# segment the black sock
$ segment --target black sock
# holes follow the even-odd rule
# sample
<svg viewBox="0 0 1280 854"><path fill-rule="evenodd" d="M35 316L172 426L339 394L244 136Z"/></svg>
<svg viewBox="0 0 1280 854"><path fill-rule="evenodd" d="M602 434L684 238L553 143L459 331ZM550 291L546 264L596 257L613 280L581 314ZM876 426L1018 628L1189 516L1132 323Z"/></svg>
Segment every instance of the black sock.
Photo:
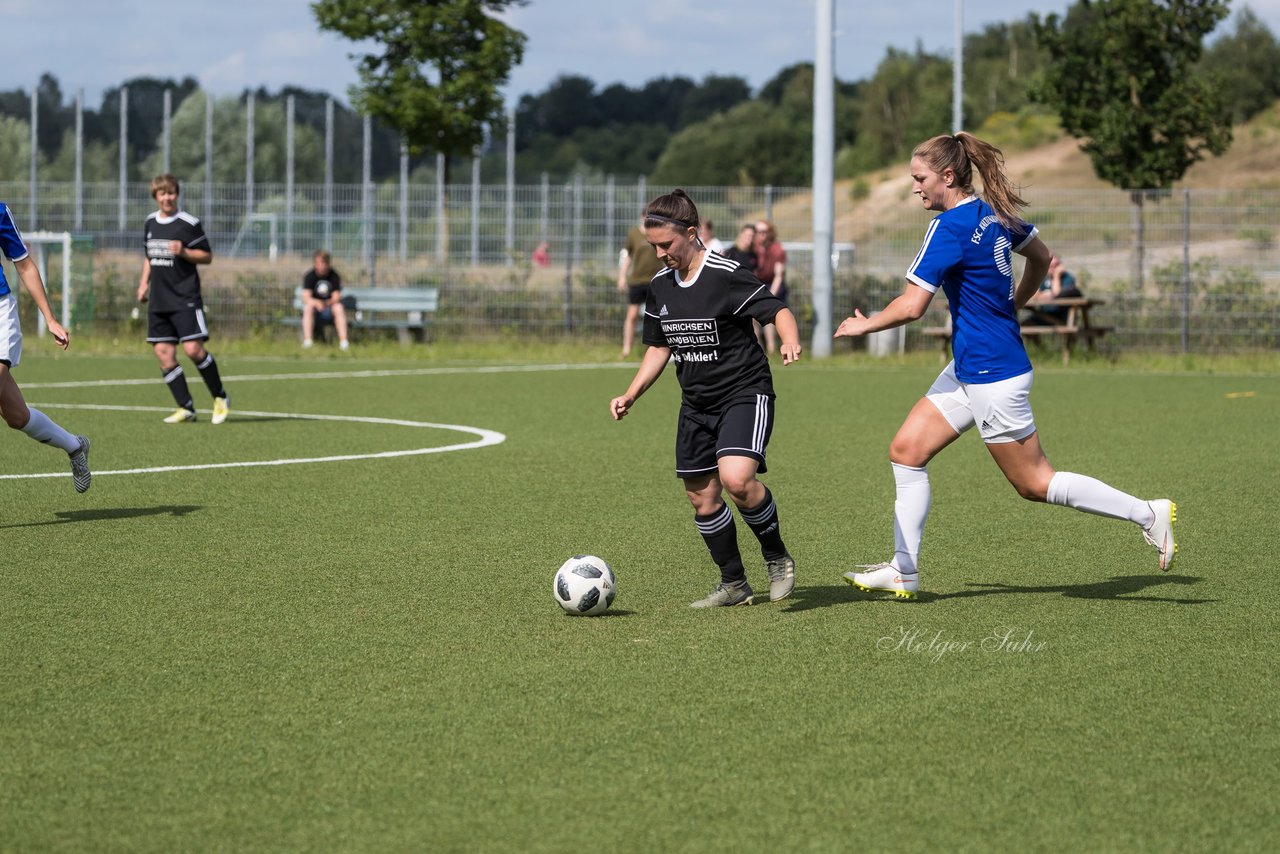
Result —
<svg viewBox="0 0 1280 854"><path fill-rule="evenodd" d="M760 542L763 555L766 561L781 558L786 554L786 549L780 534L780 524L777 509L771 493L766 487L765 497L757 507L740 510L743 518Z"/></svg>
<svg viewBox="0 0 1280 854"><path fill-rule="evenodd" d="M196 365L211 395L216 398L225 398L226 396L215 360L212 354L206 353L206 360Z"/></svg>
<svg viewBox="0 0 1280 854"><path fill-rule="evenodd" d="M191 397L182 367L180 365L167 372L162 371L162 376L178 406L191 411L195 410L194 402Z"/></svg>
<svg viewBox="0 0 1280 854"><path fill-rule="evenodd" d="M724 504L716 511L708 515L695 515L695 522L710 552L713 559L720 569L722 583L741 583L747 579L738 546L734 518L728 505Z"/></svg>

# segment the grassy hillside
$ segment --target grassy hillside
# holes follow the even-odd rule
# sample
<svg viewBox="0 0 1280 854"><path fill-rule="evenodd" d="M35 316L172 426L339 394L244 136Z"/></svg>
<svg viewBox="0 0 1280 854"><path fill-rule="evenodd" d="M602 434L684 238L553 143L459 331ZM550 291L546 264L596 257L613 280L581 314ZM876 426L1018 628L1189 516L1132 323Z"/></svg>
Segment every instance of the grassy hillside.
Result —
<svg viewBox="0 0 1280 854"><path fill-rule="evenodd" d="M1214 256L1266 270L1280 268L1276 252L1280 220L1257 215L1258 209L1273 209L1280 178L1273 165L1280 150L1280 105L1279 101L1268 110L1234 130L1233 146L1222 156L1196 163L1166 202L1148 204L1145 213L1149 251L1148 270L1182 256L1182 189L1193 190L1193 257ZM1007 167L1031 204L1028 216L1044 230L1055 247L1083 266L1102 282L1126 276L1132 235L1132 209L1127 195L1098 178L1076 139L1060 134L1050 142L1032 147L1004 146ZM835 233L838 240L856 243L861 266L871 271L900 270L906 253L914 251L927 218L911 195L905 162L838 183L835 196ZM793 225L811 222L809 195L800 193L777 206L775 218ZM986 138L986 127L975 131Z"/></svg>

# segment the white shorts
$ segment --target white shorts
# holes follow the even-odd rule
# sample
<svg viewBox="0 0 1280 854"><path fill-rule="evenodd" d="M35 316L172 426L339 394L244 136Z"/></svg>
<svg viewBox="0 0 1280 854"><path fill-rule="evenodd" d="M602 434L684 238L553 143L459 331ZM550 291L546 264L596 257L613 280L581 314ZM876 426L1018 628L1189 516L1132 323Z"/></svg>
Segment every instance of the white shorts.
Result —
<svg viewBox="0 0 1280 854"><path fill-rule="evenodd" d="M22 350L22 335L18 312L18 303L13 291L0 298L0 362L7 362L11 367L15 367L19 364Z"/></svg>
<svg viewBox="0 0 1280 854"><path fill-rule="evenodd" d="M1032 385L1033 372L988 384L962 383L957 379L953 361L946 366L925 395L937 408L957 433L961 434L977 424L982 441L989 444L1019 441L1036 432L1029 396Z"/></svg>

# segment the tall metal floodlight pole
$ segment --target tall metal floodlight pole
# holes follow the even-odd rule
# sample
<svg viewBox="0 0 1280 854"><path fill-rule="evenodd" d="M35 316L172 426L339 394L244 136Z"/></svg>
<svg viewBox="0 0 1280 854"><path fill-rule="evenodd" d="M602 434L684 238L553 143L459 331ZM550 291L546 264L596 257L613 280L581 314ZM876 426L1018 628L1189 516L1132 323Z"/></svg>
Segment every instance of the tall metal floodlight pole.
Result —
<svg viewBox="0 0 1280 854"><path fill-rule="evenodd" d="M286 99L286 184L285 207L285 253L292 253L293 249L295 170L295 95L288 95Z"/></svg>
<svg viewBox="0 0 1280 854"><path fill-rule="evenodd" d="M324 224L324 246L332 252L333 187L334 177L334 102L332 98L327 98L325 107L324 176L324 198L323 202Z"/></svg>
<svg viewBox="0 0 1280 854"><path fill-rule="evenodd" d="M255 148L255 95L251 92L247 95L246 130L246 164L245 173L246 201L245 212L246 218L254 212L254 201L255 181L254 170Z"/></svg>
<svg viewBox="0 0 1280 854"><path fill-rule="evenodd" d="M127 208L127 164L128 142L128 86L121 88L119 94L119 134L118 159L119 173L118 204L118 228L123 232L126 226Z"/></svg>
<svg viewBox="0 0 1280 854"><path fill-rule="evenodd" d="M470 210L470 263L474 267L479 265L479 234L481 178L481 149L478 147L473 151L471 177Z"/></svg>
<svg viewBox="0 0 1280 854"><path fill-rule="evenodd" d="M214 202L213 197L213 149L214 105L212 94L206 92L205 99L205 125L204 129L205 143L205 164L204 187L205 192L203 205L205 221L211 232L213 228L212 222Z"/></svg>
<svg viewBox="0 0 1280 854"><path fill-rule="evenodd" d="M83 102L84 98L83 89L78 89L75 102L75 155L74 178L74 228L80 231L83 227L84 188L83 173L84 126L83 119Z"/></svg>
<svg viewBox="0 0 1280 854"><path fill-rule="evenodd" d="M963 22L964 0L955 0L954 30L953 89L952 134L959 133L963 128L963 106L962 102L963 82Z"/></svg>
<svg viewBox="0 0 1280 854"><path fill-rule="evenodd" d="M374 233L373 210L371 193L372 185L372 152L372 123L371 116L367 114L363 117L362 154L362 179L361 183L363 228L362 229L362 256L366 267L372 266L373 261L373 245Z"/></svg>
<svg viewBox="0 0 1280 854"><path fill-rule="evenodd" d="M172 144L171 135L172 95L171 90L166 88L163 93L162 126L163 172L171 173L171 158Z"/></svg>
<svg viewBox="0 0 1280 854"><path fill-rule="evenodd" d="M409 152L407 144L402 135L400 149L400 172L399 176L400 182L399 194L400 198L399 216L400 220L399 237L399 259L402 264L407 263L408 253L409 227Z"/></svg>
<svg viewBox="0 0 1280 854"><path fill-rule="evenodd" d="M445 175L447 163L445 154L437 151L436 162L436 257L438 262L445 263L448 257L448 247L447 214L445 197L446 187Z"/></svg>
<svg viewBox="0 0 1280 854"><path fill-rule="evenodd" d="M815 312L812 349L815 357L830 357L832 349L833 278L832 259L834 208L834 0L816 0L816 29L813 122L813 300Z"/></svg>
<svg viewBox="0 0 1280 854"><path fill-rule="evenodd" d="M506 155L506 225L505 242L506 266L514 266L515 244L514 203L515 165L515 134L516 112L514 106L509 106L507 116Z"/></svg>
<svg viewBox="0 0 1280 854"><path fill-rule="evenodd" d="M38 88L33 88L31 93L30 108L30 149L29 172L29 201L28 205L30 228L36 230L38 222L37 162L38 154Z"/></svg>

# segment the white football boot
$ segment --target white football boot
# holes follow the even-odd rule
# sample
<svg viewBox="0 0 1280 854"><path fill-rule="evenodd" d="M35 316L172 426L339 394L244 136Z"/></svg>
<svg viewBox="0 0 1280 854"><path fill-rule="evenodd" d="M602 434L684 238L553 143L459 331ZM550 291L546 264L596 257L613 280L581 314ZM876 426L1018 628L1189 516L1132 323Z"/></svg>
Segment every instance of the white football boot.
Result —
<svg viewBox="0 0 1280 854"><path fill-rule="evenodd" d="M843 574L843 578L853 587L868 592L892 592L896 598L909 599L915 598L918 593L919 573L904 575L889 562L871 565L858 565L865 572L848 572Z"/></svg>
<svg viewBox="0 0 1280 854"><path fill-rule="evenodd" d="M1177 520L1177 504L1167 499L1160 499L1147 502L1155 515L1155 520L1151 526L1143 531L1145 540L1157 549L1160 569L1165 572L1170 568L1178 550L1174 535L1174 524Z"/></svg>

